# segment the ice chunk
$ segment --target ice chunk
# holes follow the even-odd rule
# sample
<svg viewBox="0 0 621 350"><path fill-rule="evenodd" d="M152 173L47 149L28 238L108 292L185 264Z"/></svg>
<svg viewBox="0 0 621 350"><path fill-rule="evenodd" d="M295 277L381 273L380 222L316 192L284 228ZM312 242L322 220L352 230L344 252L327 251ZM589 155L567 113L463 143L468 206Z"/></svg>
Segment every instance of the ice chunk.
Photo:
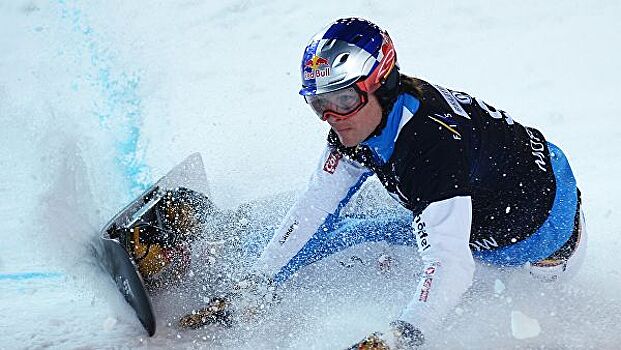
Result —
<svg viewBox="0 0 621 350"><path fill-rule="evenodd" d="M380 271L383 272L389 272L391 269L393 261L392 257L386 254L382 254L378 259L378 266Z"/></svg>
<svg viewBox="0 0 621 350"><path fill-rule="evenodd" d="M541 333L541 328L537 319L531 318L523 313L519 311L511 311L511 328L513 337L517 339L523 339L536 337Z"/></svg>
<svg viewBox="0 0 621 350"><path fill-rule="evenodd" d="M105 331L110 331L114 328L117 323L117 319L113 317L108 317L104 320L103 325L104 332Z"/></svg>
<svg viewBox="0 0 621 350"><path fill-rule="evenodd" d="M502 294L505 289L505 286L503 282L498 279L496 279L494 285L494 289L496 294Z"/></svg>

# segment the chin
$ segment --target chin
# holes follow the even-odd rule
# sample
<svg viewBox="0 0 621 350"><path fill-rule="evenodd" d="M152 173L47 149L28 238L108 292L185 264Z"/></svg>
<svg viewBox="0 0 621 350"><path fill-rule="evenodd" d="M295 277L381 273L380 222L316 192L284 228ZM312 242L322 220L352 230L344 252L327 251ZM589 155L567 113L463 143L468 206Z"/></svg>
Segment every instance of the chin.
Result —
<svg viewBox="0 0 621 350"><path fill-rule="evenodd" d="M357 146L360 142L360 140L354 140L347 138L345 138L339 135L339 139L341 143L342 144L346 147L352 147Z"/></svg>

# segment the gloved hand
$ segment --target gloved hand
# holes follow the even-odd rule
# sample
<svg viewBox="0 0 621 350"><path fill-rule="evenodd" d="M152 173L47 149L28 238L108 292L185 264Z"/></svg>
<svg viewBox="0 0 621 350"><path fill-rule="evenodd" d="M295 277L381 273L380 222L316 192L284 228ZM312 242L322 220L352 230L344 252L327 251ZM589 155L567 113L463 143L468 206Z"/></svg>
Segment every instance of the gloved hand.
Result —
<svg viewBox="0 0 621 350"><path fill-rule="evenodd" d="M390 323L390 330L385 333L378 332L371 335L361 341L348 349L349 350L413 350L424 344L424 337L421 331L409 323L398 320Z"/></svg>
<svg viewBox="0 0 621 350"><path fill-rule="evenodd" d="M391 349L388 345L383 334L381 333L374 333L364 339L358 343L347 349L348 350L389 350Z"/></svg>
<svg viewBox="0 0 621 350"><path fill-rule="evenodd" d="M271 278L263 274L257 273L247 275L232 287L228 296L232 301L231 306L234 311L234 316L238 321L247 322L252 320L265 311L274 303L277 301L276 286Z"/></svg>
<svg viewBox="0 0 621 350"><path fill-rule="evenodd" d="M178 321L181 328L199 328L205 325L212 324L218 324L229 326L234 322L248 322L254 320L257 316L265 311L276 301L275 286L272 280L267 276L260 274L248 274L232 287L225 297L214 297L207 303L206 307L202 308L184 316Z"/></svg>
<svg viewBox="0 0 621 350"><path fill-rule="evenodd" d="M230 326L231 322L229 302L226 298L221 297L217 297L211 299L204 308L197 310L193 310L192 313L186 315L181 318L178 323L179 327L196 329L209 324L220 324L226 326Z"/></svg>
<svg viewBox="0 0 621 350"><path fill-rule="evenodd" d="M391 331L392 335L395 340L394 342L395 350L408 349L406 350L415 349L424 344L425 340L423 333L418 328L411 324L407 322L399 320L396 320L390 323Z"/></svg>

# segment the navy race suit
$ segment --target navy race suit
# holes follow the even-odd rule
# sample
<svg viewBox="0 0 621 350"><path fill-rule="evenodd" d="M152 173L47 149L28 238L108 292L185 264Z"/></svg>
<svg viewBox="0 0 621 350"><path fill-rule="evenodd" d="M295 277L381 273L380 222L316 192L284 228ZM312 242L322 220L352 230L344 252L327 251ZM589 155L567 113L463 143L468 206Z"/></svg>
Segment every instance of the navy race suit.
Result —
<svg viewBox="0 0 621 350"><path fill-rule="evenodd" d="M306 189L302 192L258 260L256 268L282 282L300 268L324 257L358 243L383 240L395 244L416 243L424 265L411 302L405 307L399 318L425 331L438 323L445 314L458 303L461 296L471 284L475 267L474 258L493 264L515 266L542 261L570 243L579 208L578 189L567 161L560 149L548 142L538 130L520 125L508 114L470 95L422 82L422 95L417 96L407 93L400 94L385 117L383 127L355 148L344 148L332 130L322 158ZM341 210L370 175L376 175L387 190L404 206L412 211L411 222L374 220L360 221L340 217Z"/></svg>
<svg viewBox="0 0 621 350"><path fill-rule="evenodd" d="M555 179L549 156L549 149L543 135L538 130L522 126L511 118L508 114L464 93L454 92L439 86L425 85L422 101L415 102L410 96L402 96L403 103L419 107L399 132L390 155L390 147L380 144L381 138L373 139L360 147L349 149L342 147L333 131L329 134L329 141L337 150L369 168L376 174L385 187L416 215L420 213L431 203L458 196L470 195L472 200L472 227L470 241L475 249L487 246L494 248L503 247L524 240L537 231L547 218L555 196ZM391 131L400 126L390 124L390 118L385 131Z"/></svg>

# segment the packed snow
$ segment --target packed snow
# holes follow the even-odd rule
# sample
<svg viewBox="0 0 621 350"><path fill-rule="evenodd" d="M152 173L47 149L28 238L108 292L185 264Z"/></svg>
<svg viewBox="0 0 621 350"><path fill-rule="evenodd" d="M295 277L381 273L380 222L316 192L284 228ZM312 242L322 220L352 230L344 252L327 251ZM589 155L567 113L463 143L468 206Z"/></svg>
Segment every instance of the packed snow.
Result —
<svg viewBox="0 0 621 350"><path fill-rule="evenodd" d="M101 228L127 202L193 151L202 152L212 199L220 208L233 210L243 203L265 200L252 224L273 226L310 175L324 146L327 125L320 123L298 95L300 54L311 35L339 16L365 17L388 29L394 41L402 71L477 96L505 110L521 123L538 128L567 154L582 192L589 236L586 264L573 280L559 284L540 284L519 273L479 265L474 285L438 332L429 335L428 349L616 349L621 341L621 283L619 201L621 190L615 175L621 173L619 112L616 108L621 77L619 43L621 4L618 0L580 1L394 1L364 0L344 2L236 1L20 1L0 0L0 231L0 349L175 349L343 349L384 326L407 301L418 261L408 249L384 245L364 246L306 268L288 287L281 302L269 316L252 326L181 331L172 326L175 301L157 300L156 309L161 315L158 333L149 339L131 310L97 262L91 247ZM373 183L354 205L377 205L385 199ZM353 256L366 256L373 264L357 264Z"/></svg>

